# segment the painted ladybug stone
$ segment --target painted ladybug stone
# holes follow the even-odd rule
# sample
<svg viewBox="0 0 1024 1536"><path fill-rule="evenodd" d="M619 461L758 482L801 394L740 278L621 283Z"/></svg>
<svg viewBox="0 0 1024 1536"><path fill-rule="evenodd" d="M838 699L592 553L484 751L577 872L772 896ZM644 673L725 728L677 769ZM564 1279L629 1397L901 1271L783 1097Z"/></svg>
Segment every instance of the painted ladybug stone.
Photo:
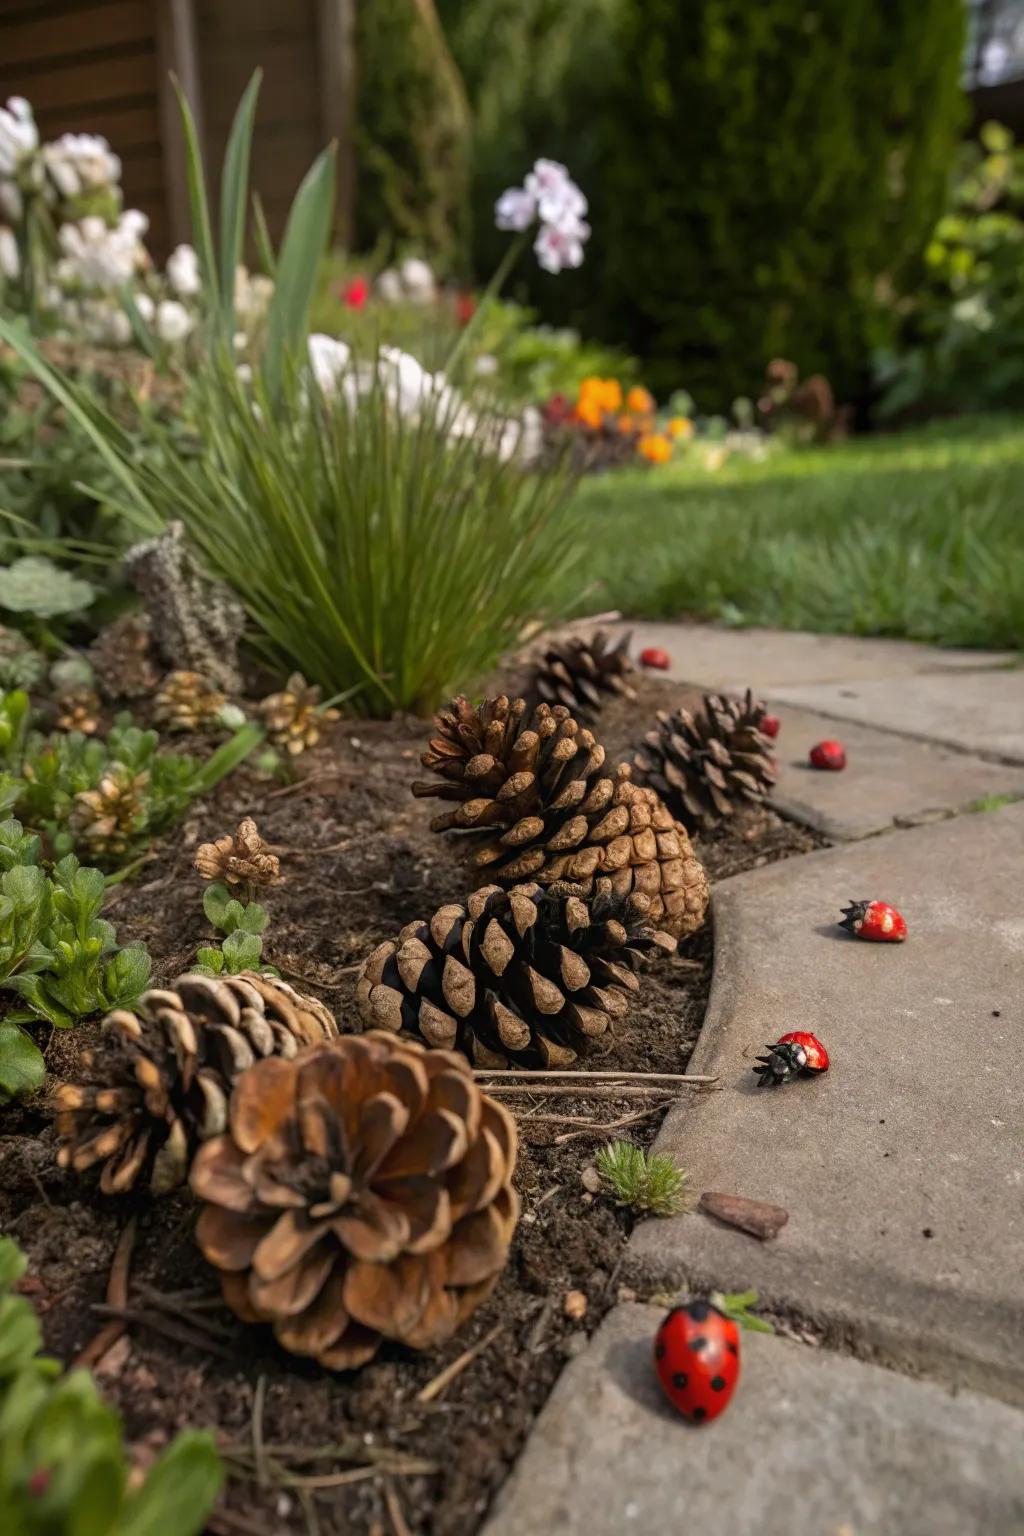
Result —
<svg viewBox="0 0 1024 1536"><path fill-rule="evenodd" d="M829 771L840 771L846 767L846 757L845 750L840 742L833 740L823 740L810 749L809 758L811 765L817 769Z"/></svg>
<svg viewBox="0 0 1024 1536"><path fill-rule="evenodd" d="M778 737L781 723L779 717L767 714L762 717L759 728L763 734L773 739Z"/></svg>
<svg viewBox="0 0 1024 1536"><path fill-rule="evenodd" d="M826 1072L829 1067L829 1057L824 1045L810 1032L796 1031L785 1034L773 1045L766 1047L768 1054L758 1058L759 1065L752 1068L759 1077L759 1086L776 1086L802 1075L816 1075Z"/></svg>
<svg viewBox="0 0 1024 1536"><path fill-rule="evenodd" d="M639 659L644 667L662 670L668 670L671 665L671 659L668 652L658 647L650 647L641 651Z"/></svg>
<svg viewBox="0 0 1024 1536"><path fill-rule="evenodd" d="M839 925L855 937L874 942L903 942L907 936L907 923L896 908L883 901L852 901L845 910Z"/></svg>
<svg viewBox="0 0 1024 1536"><path fill-rule="evenodd" d="M671 1404L692 1424L708 1422L722 1412L730 1400L740 1375L739 1330L734 1322L709 1301L691 1298L669 1311L659 1327L654 1343L654 1363L662 1387Z"/></svg>

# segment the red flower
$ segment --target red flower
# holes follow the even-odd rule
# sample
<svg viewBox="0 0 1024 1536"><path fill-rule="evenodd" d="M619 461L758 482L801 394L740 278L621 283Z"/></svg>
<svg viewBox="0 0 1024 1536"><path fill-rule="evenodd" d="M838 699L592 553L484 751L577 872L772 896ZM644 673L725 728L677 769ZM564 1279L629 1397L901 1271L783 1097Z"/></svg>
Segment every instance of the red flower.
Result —
<svg viewBox="0 0 1024 1536"><path fill-rule="evenodd" d="M456 321L460 326L465 327L470 323L476 313L477 302L473 293L466 291L461 291L454 294L454 308Z"/></svg>
<svg viewBox="0 0 1024 1536"><path fill-rule="evenodd" d="M366 278L362 275L357 275L342 287L341 295L343 302L348 308L355 310L363 310L370 296L370 287Z"/></svg>
<svg viewBox="0 0 1024 1536"><path fill-rule="evenodd" d="M562 425L573 417L573 409L564 393L554 393L542 407L542 415L545 421L552 425Z"/></svg>

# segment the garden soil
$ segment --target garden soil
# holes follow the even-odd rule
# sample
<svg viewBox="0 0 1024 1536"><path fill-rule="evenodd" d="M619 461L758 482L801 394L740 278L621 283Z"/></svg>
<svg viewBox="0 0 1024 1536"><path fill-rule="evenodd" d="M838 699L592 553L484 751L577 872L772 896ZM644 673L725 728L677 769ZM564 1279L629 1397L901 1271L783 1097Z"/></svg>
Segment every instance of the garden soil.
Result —
<svg viewBox="0 0 1024 1536"><path fill-rule="evenodd" d="M47 1349L71 1362L110 1319L102 1312L113 1251L128 1220L136 1219L129 1288L130 1329L98 1363L99 1385L123 1415L134 1458L144 1466L182 1426L213 1427L232 1474L208 1530L218 1536L341 1536L469 1536L478 1528L565 1360L578 1352L630 1279L621 1266L633 1216L587 1188L585 1172L606 1136L577 1122L610 1122L640 1112L649 1099L574 1096L505 1098L520 1124L521 1150L517 1181L524 1208L507 1269L492 1296L444 1351L424 1356L389 1345L359 1373L335 1375L283 1353L267 1330L246 1328L229 1313L192 1240L194 1201L184 1192L155 1203L139 1195L106 1201L89 1181L58 1170L52 1130L41 1102L9 1108L0 1124L0 1229L17 1239L30 1259L24 1289L41 1315ZM463 878L452 851L428 829L434 803L414 801L407 790L427 735L423 721L341 722L297 762L287 783L243 768L192 809L180 832L160 845L134 881L115 888L108 912L122 939L145 939L160 981L180 973L209 935L192 860L196 844L233 829L241 815L252 814L280 856L287 883L269 893L267 956L288 980L328 1002L343 1029L357 1027L352 995L357 964L379 941L463 893ZM597 1066L641 1072L683 1072L703 1018L712 972L712 933L705 929L646 979L638 1004ZM743 816L698 844L712 880L819 846L813 835L763 811ZM635 704L614 703L599 732L612 760L636 743L639 725L654 708L682 702L681 690L645 677ZM99 1036L95 1025L52 1037L46 1055L53 1075L74 1077L77 1052ZM643 1146L654 1138L664 1105L619 1133ZM477 1344L481 1349L445 1388L419 1397L440 1373ZM566 1316L565 1297L572 1290L587 1298L583 1317Z"/></svg>

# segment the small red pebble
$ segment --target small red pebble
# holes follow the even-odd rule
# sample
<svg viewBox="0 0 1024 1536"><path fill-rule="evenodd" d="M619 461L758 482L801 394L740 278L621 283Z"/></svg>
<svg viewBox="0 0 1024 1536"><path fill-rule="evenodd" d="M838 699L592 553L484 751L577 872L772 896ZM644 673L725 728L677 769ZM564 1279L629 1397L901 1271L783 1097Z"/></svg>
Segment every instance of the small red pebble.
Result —
<svg viewBox="0 0 1024 1536"><path fill-rule="evenodd" d="M786 1034L772 1045L766 1047L768 1054L758 1058L759 1064L752 1068L759 1077L759 1086L775 1086L788 1082L805 1073L818 1074L826 1072L829 1067L829 1057L824 1045L811 1032L795 1031Z"/></svg>
<svg viewBox="0 0 1024 1536"><path fill-rule="evenodd" d="M907 923L897 909L884 901L854 901L845 909L840 925L855 937L873 942L903 942L907 936Z"/></svg>
<svg viewBox="0 0 1024 1536"><path fill-rule="evenodd" d="M846 757L845 750L840 742L833 740L824 740L815 745L811 750L809 756L811 765L818 769L836 771L844 769L846 765Z"/></svg>
<svg viewBox="0 0 1024 1536"><path fill-rule="evenodd" d="M642 651L639 658L642 665L649 668L664 670L670 669L671 659L667 651L657 647L649 647Z"/></svg>
<svg viewBox="0 0 1024 1536"><path fill-rule="evenodd" d="M711 1303L700 1298L690 1298L666 1314L657 1332L654 1349L655 1368L666 1396L682 1416L694 1424L710 1421L722 1412L730 1400L740 1375L739 1332L737 1324Z"/></svg>
<svg viewBox="0 0 1024 1536"><path fill-rule="evenodd" d="M765 714L762 719L759 728L763 734L773 739L778 737L781 723L778 717Z"/></svg>

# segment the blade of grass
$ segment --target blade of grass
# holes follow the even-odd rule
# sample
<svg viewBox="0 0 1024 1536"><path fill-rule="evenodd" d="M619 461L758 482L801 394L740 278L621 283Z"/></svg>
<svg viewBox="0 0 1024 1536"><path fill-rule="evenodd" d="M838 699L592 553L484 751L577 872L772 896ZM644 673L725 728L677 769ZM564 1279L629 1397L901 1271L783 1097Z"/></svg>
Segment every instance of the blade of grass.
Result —
<svg viewBox="0 0 1024 1536"><path fill-rule="evenodd" d="M236 110L225 153L221 182L220 219L220 300L224 333L228 336L233 335L235 314L234 293L236 267L242 262L248 199L249 169L256 108L262 79L262 70L256 69Z"/></svg>

